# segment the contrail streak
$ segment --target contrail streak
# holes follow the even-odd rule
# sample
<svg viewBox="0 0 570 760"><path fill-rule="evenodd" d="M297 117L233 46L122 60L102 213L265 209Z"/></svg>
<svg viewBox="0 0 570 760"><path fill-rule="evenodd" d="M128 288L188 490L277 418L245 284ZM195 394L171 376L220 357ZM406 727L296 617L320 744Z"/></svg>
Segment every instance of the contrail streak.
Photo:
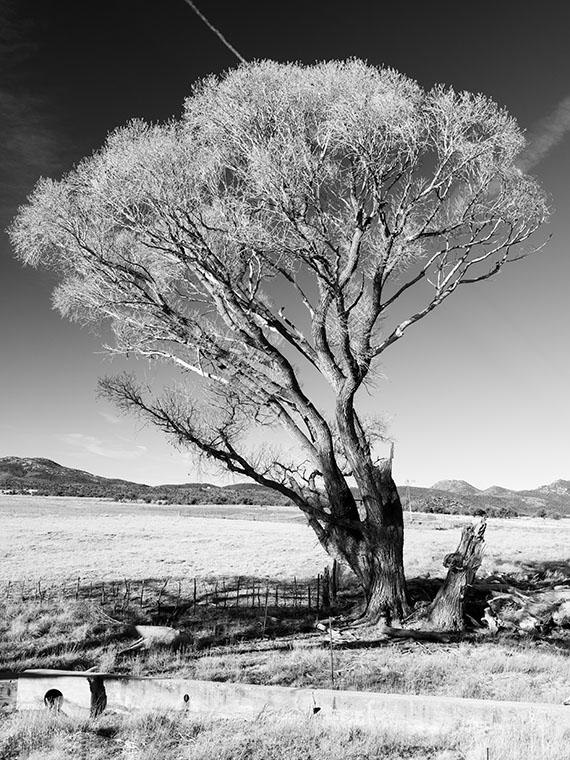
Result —
<svg viewBox="0 0 570 760"><path fill-rule="evenodd" d="M208 27L212 31L216 34L223 43L241 62L245 63L246 59L231 45L223 35L204 15L191 0L184 0L198 16Z"/></svg>
<svg viewBox="0 0 570 760"><path fill-rule="evenodd" d="M517 163L520 168L525 171L531 169L544 159L549 152L564 139L565 135L570 131L570 95L561 101L551 114L540 120L528 135L528 144Z"/></svg>

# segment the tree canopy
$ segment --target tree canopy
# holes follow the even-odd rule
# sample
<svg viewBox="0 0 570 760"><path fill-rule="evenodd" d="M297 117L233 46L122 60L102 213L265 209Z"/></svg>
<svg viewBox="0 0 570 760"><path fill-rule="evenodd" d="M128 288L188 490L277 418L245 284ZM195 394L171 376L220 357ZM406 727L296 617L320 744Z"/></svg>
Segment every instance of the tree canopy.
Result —
<svg viewBox="0 0 570 760"><path fill-rule="evenodd" d="M194 85L181 118L158 126L135 121L111 134L103 148L83 161L60 181L42 179L12 225L11 235L18 256L26 263L54 268L62 278L53 300L62 313L83 323L111 322L116 341L108 350L166 361L203 378L210 394L202 407L179 388L148 401L132 376L110 378L103 382L103 391L126 409L136 409L184 443L190 444L231 470L278 489L302 508L325 548L342 553L338 538L341 526L354 540L373 524L384 533L394 500L382 486L386 467L373 453L374 433L356 409L355 396L386 349L463 285L483 281L537 248L530 238L549 214L542 189L516 163L526 142L514 119L487 97L438 86L428 91L397 71L354 60L305 66L267 61L245 65ZM301 455L253 455L243 443L252 426L270 424L284 428L294 437ZM317 373L332 391L334 409L326 409L303 381L304 372ZM362 498L361 509L354 502L346 479L353 476Z"/></svg>

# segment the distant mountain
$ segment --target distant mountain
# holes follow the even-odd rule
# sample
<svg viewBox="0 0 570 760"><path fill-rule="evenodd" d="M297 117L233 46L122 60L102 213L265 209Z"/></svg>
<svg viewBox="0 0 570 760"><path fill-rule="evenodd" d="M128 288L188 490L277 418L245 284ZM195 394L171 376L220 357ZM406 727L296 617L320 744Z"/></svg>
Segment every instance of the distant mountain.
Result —
<svg viewBox="0 0 570 760"><path fill-rule="evenodd" d="M0 457L0 487L6 487L6 483L20 482L25 488L33 488L37 486L42 486L46 483L56 483L68 485L91 485L98 484L124 486L130 486L135 485L128 481L119 479L110 479L97 476L85 471L65 467L49 459L40 458ZM149 487L141 485L144 489Z"/></svg>
<svg viewBox="0 0 570 760"><path fill-rule="evenodd" d="M410 489L413 498L415 492L416 507L412 497L412 507L418 510L462 512L477 514L483 512L492 515L538 515L543 516L556 514L570 516L570 481L558 480L551 484L538 487L537 489L516 491L495 485L483 491L462 480L441 480L428 489Z"/></svg>
<svg viewBox="0 0 570 760"><path fill-rule="evenodd" d="M138 500L185 504L216 503L271 504L289 504L288 500L269 489L254 483L244 483L226 486L219 486L209 483L164 484L155 487L120 479L112 479L94 475L88 472L63 466L49 459L37 458L5 457L0 459L0 490L18 492L37 493L41 495L51 495L110 498L117 500Z"/></svg>
<svg viewBox="0 0 570 760"><path fill-rule="evenodd" d="M251 504L291 504L288 500L270 489L254 483L241 483L223 486L206 483L167 484L154 487L121 479L109 479L84 471L66 467L46 458L0 457L0 490L20 493L33 492L42 495L80 496L179 504L214 504L218 503ZM483 491L462 480L441 480L430 488L412 487L400 489L404 508L420 512L437 512L497 516L534 515L570 515L570 480L558 480L549 485L543 485L534 490L514 491L498 486L493 486ZM358 499L357 489L352 490Z"/></svg>
<svg viewBox="0 0 570 760"><path fill-rule="evenodd" d="M480 490L463 480L442 480L435 483L431 488L437 490L447 491L458 494L465 495L471 495L481 493Z"/></svg>

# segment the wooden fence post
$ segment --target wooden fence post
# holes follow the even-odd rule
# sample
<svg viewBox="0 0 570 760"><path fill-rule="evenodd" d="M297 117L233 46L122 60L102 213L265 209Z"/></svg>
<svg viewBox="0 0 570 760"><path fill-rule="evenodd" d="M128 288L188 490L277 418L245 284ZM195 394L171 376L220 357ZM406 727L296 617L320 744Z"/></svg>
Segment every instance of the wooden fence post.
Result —
<svg viewBox="0 0 570 760"><path fill-rule="evenodd" d="M269 585L267 583L265 593L265 607L263 625L262 635L264 636L265 634L266 626L268 611L269 589Z"/></svg>
<svg viewBox="0 0 570 760"><path fill-rule="evenodd" d="M328 566L324 568L323 576L322 589L322 605L324 609L328 609L330 606L330 572Z"/></svg>
<svg viewBox="0 0 570 760"><path fill-rule="evenodd" d="M337 602L337 597L338 571L338 563L336 559L333 559L332 571L330 577L331 584L330 595L331 600L333 604Z"/></svg>

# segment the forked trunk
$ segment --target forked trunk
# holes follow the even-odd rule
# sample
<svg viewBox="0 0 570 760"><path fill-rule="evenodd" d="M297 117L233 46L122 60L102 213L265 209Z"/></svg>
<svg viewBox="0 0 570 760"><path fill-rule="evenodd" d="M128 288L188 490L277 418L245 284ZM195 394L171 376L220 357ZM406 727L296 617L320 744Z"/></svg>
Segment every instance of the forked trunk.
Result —
<svg viewBox="0 0 570 760"><path fill-rule="evenodd" d="M338 555L342 557L352 569L359 581L364 593L364 604L362 608L360 618L362 622L373 624L380 622L390 625L399 625L409 613L403 562L403 548L404 534L402 508L396 488L389 473L385 472L380 475L382 482L376 484L381 494L381 503L374 506L363 507L366 511L366 517L361 520L358 533L345 531L338 525L334 532L334 544Z"/></svg>

